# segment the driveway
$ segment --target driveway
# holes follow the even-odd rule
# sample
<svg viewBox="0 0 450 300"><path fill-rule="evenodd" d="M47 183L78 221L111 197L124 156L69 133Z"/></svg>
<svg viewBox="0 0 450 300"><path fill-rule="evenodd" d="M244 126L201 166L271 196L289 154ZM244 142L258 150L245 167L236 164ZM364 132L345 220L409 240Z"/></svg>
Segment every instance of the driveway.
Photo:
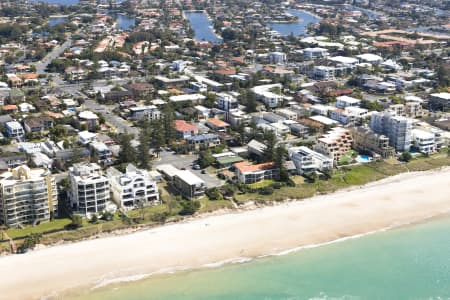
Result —
<svg viewBox="0 0 450 300"><path fill-rule="evenodd" d="M208 188L221 186L225 183L219 179L214 175L206 173L202 174L201 170L194 170L192 167L193 162L197 159L198 155L178 155L168 151L164 151L160 153L160 160L153 162L153 166L157 167L156 166L164 164L171 164L179 169L185 168L185 169L190 171L203 180Z"/></svg>

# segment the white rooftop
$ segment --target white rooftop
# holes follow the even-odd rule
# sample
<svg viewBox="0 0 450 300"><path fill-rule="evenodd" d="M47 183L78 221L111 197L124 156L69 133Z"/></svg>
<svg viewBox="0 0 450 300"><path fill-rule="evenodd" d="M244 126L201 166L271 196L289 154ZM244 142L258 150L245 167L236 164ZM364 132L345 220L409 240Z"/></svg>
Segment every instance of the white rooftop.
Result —
<svg viewBox="0 0 450 300"><path fill-rule="evenodd" d="M188 170L179 170L175 175L185 182L190 185L203 185L205 182L197 176L190 171Z"/></svg>
<svg viewBox="0 0 450 300"><path fill-rule="evenodd" d="M316 121L325 125L333 125L338 123L338 122L331 119L327 117L319 115L316 116L312 116L309 118L315 121Z"/></svg>
<svg viewBox="0 0 450 300"><path fill-rule="evenodd" d="M369 62L373 62L382 61L383 59L381 56L369 53L364 54L358 55L356 56L362 60Z"/></svg>
<svg viewBox="0 0 450 300"><path fill-rule="evenodd" d="M79 117L83 119L90 120L94 119L98 119L98 116L94 113L90 111L83 111L79 113Z"/></svg>

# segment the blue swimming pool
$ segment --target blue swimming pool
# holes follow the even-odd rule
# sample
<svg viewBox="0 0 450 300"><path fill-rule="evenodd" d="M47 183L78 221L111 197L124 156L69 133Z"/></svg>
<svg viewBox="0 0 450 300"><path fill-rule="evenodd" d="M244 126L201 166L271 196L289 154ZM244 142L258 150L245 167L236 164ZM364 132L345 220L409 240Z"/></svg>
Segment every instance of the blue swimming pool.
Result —
<svg viewBox="0 0 450 300"><path fill-rule="evenodd" d="M366 155L358 155L357 160L358 162L365 163L370 162L372 159L373 158Z"/></svg>

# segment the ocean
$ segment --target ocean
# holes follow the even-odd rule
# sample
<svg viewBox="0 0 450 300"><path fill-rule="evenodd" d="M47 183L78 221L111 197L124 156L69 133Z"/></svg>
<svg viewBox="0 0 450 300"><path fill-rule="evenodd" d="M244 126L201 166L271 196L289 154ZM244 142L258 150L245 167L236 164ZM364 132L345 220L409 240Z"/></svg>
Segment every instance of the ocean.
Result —
<svg viewBox="0 0 450 300"><path fill-rule="evenodd" d="M172 274L150 276L142 280L108 285L65 299L78 300L146 300L184 299L189 300L214 299L225 300L244 299L248 300L341 299L351 300L356 299L450 299L450 218L445 218L378 233L321 246L303 249L283 255L260 258L244 263L227 264L219 267L188 271L183 271ZM132 255L132 248L127 255ZM206 255L201 252L197 255Z"/></svg>

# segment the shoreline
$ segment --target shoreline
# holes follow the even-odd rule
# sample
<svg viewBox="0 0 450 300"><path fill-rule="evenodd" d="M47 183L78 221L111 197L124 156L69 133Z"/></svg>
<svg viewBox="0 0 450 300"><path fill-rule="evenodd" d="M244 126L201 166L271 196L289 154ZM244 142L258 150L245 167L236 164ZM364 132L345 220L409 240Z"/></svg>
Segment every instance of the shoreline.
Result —
<svg viewBox="0 0 450 300"><path fill-rule="evenodd" d="M139 274L155 274L206 267L213 267L239 260L284 254L304 248L315 247L419 222L448 213L450 209L450 202L446 196L450 191L450 167L430 171L405 173L373 182L361 187L355 187L298 201L292 200L273 206L198 217L159 227L142 230L129 234L113 236L60 245L34 251L21 255L0 257L0 269L4 270L0 276L0 288L5 299L34 299L48 295L63 294L80 287L94 287L109 281L113 284L121 278L133 278L140 279ZM23 282L33 283L23 290Z"/></svg>

